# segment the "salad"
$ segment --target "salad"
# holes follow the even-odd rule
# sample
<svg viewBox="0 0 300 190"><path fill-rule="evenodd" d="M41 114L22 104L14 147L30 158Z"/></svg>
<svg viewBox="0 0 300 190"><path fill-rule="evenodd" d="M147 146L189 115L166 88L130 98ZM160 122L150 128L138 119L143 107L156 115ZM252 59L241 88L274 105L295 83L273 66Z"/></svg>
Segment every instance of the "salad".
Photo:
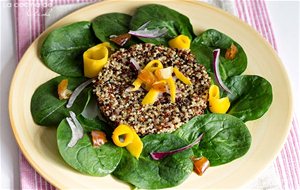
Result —
<svg viewBox="0 0 300 190"><path fill-rule="evenodd" d="M84 21L61 27L51 32L44 41L40 50L41 59L46 66L60 75L39 86L33 94L31 102L31 111L34 122L42 126L57 127L57 143L60 154L67 164L83 174L95 176L112 175L121 180L138 188L155 189L173 187L182 183L193 171L203 176L206 169L230 162L246 154L251 145L251 135L245 123L262 117L268 110L272 102L272 86L265 78L255 75L242 75L247 67L247 57L242 47L228 36L214 29L209 29L199 34L195 34L188 17L167 7L156 4L149 4L136 9L132 15L121 13L111 13L100 15L90 22Z"/></svg>

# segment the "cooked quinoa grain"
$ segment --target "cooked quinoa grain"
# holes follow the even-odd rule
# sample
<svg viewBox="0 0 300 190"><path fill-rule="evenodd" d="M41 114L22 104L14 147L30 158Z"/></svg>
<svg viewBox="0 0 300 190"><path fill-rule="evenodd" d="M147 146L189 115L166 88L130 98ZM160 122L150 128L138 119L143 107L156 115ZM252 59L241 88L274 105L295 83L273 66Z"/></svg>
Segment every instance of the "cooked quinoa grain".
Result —
<svg viewBox="0 0 300 190"><path fill-rule="evenodd" d="M98 98L99 107L103 115L105 116L117 126L119 124L126 124L132 126L139 135L143 135L155 133L172 132L195 116L203 114L207 105L208 91L210 84L210 79L204 66L197 63L195 57L191 54L190 50L181 50L145 43L147 44L137 44L132 46L128 49L121 49L112 54L107 64L99 74L97 82L95 84L95 92ZM176 85L177 89L176 96L176 103L171 103L169 94L164 92L153 105L149 105L143 106L141 102L147 93L147 91L141 88L137 91L133 92L126 90L130 88L138 73L131 67L130 59L134 59L142 68L149 62L156 59L161 61L165 68L169 66L175 66L187 77L191 80L192 85L187 85L176 78Z"/></svg>

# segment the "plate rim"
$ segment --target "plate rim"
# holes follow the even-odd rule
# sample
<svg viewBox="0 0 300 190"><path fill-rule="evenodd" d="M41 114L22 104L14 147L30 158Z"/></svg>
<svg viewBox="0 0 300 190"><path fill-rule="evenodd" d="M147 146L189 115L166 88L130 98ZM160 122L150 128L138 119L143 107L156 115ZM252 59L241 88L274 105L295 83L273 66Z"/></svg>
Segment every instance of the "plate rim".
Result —
<svg viewBox="0 0 300 190"><path fill-rule="evenodd" d="M13 101L12 96L14 89L16 81L17 76L21 69L24 64L23 61L28 55L29 50L37 44L47 34L54 29L56 25L57 25L64 20L79 12L94 6L100 6L103 4L118 2L120 0L102 0L104 1L97 2L79 9L63 17L51 25L40 34L31 44L25 52L22 57L18 63L12 78L9 91L9 98L8 102L9 116L11 127L19 148L27 160L34 169L49 183L55 187L60 189L64 187L50 175L43 171L26 150L17 131L17 127L14 121L14 114L12 108ZM245 185L250 182L256 177L275 159L282 149L285 143L287 138L290 131L293 116L294 104L294 94L292 93L291 82L290 78L284 65L277 53L271 45L256 30L236 16L233 15L223 10L213 6L207 3L195 0L171 0L174 1L178 1L178 3L190 3L196 6L202 6L230 18L247 28L247 30L251 30L252 33L271 50L274 57L279 64L278 65L283 72L285 78L288 83L285 90L287 91L290 96L290 102L289 107L291 108L289 111L287 120L289 124L284 132L282 136L283 137L280 143L276 150L276 153L272 155L262 169L252 175ZM157 0L149 0L153 3L160 4L161 1ZM125 0L129 2L135 0Z"/></svg>

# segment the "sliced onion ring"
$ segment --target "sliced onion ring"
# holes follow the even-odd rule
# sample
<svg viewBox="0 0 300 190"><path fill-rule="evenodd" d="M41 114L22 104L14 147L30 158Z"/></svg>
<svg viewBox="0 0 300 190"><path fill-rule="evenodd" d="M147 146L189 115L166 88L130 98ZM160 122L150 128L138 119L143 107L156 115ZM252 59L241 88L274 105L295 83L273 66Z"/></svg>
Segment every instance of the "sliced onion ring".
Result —
<svg viewBox="0 0 300 190"><path fill-rule="evenodd" d="M74 112L70 111L70 116L72 117L68 117L66 118L67 122L69 125L72 132L72 136L70 141L69 142L67 146L71 148L71 147L75 146L78 141L79 140L83 137L84 133L84 131L79 121L78 121Z"/></svg>
<svg viewBox="0 0 300 190"><path fill-rule="evenodd" d="M140 27L136 30L135 31L131 30L127 33L132 35L134 36L146 38L156 38L160 37L164 35L168 32L168 29L165 27L161 28L161 29L159 28L148 30L147 27L150 22L151 21L149 21L145 23Z"/></svg>
<svg viewBox="0 0 300 190"><path fill-rule="evenodd" d="M151 21L148 21L145 23L136 30L142 30L146 29L146 28Z"/></svg>
<svg viewBox="0 0 300 190"><path fill-rule="evenodd" d="M216 77L216 79L220 87L227 92L231 94L232 93L228 87L226 86L222 80L219 69L219 63L220 49L217 49L213 50L213 65L214 73Z"/></svg>
<svg viewBox="0 0 300 190"><path fill-rule="evenodd" d="M166 156L173 155L173 154L181 152L187 149L192 148L192 147L200 142L202 138L204 133L202 133L194 142L184 147L177 149L169 151L163 152L154 152L150 153L150 156L155 160L159 160L165 158Z"/></svg>
<svg viewBox="0 0 300 190"><path fill-rule="evenodd" d="M168 29L164 27L165 28L158 29L148 30L148 29L132 31L131 29L128 33L134 36L145 38L156 38L160 37L164 35L168 32Z"/></svg>
<svg viewBox="0 0 300 190"><path fill-rule="evenodd" d="M74 91L70 97L66 106L67 108L71 108L74 102L80 93L90 84L91 84L94 79L92 79L94 78L90 79L84 82L77 87Z"/></svg>
<svg viewBox="0 0 300 190"><path fill-rule="evenodd" d="M141 69L140 66L136 61L134 58L130 58L130 62L131 64L138 73Z"/></svg>

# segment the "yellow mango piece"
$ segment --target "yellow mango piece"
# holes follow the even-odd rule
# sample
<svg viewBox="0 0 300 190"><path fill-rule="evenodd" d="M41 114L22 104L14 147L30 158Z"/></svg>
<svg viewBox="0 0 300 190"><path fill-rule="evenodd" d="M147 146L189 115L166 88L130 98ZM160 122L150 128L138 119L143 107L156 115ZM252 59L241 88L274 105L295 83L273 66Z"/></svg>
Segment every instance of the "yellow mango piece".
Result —
<svg viewBox="0 0 300 190"><path fill-rule="evenodd" d="M113 131L112 139L115 145L120 147L124 147L133 142L134 136L134 134L131 127L127 125L121 124ZM120 139L121 138L123 139Z"/></svg>
<svg viewBox="0 0 300 190"><path fill-rule="evenodd" d="M212 97L213 98L219 99L220 97L219 87L216 85L211 85L211 87L209 89L209 101Z"/></svg>
<svg viewBox="0 0 300 190"><path fill-rule="evenodd" d="M172 76L173 71L173 67L166 67L168 68L164 68L155 70L155 72L154 72L156 77L160 80L168 79L168 78Z"/></svg>
<svg viewBox="0 0 300 190"><path fill-rule="evenodd" d="M171 77L167 79L167 83L169 87L171 98L171 102L174 103L175 103L176 93L176 86L175 82L172 77Z"/></svg>
<svg viewBox="0 0 300 190"><path fill-rule="evenodd" d="M153 73L145 69L144 69L139 73L138 78L139 79L147 86L152 86L153 83L157 81L157 79Z"/></svg>
<svg viewBox="0 0 300 190"><path fill-rule="evenodd" d="M212 98L210 99L209 103L209 107L210 111L214 113L218 113L223 114L227 112L230 106L230 102L228 97L225 97L220 99Z"/></svg>
<svg viewBox="0 0 300 190"><path fill-rule="evenodd" d="M158 60L153 60L149 62L144 68L144 69L149 71L152 72L158 69L162 69L163 67L162 63Z"/></svg>
<svg viewBox="0 0 300 190"><path fill-rule="evenodd" d="M142 153L143 147L143 143L139 136L138 136L133 128L132 127L133 133L133 140L131 144L130 142L130 144L126 146L126 148L130 153L130 154L138 159L141 153Z"/></svg>
<svg viewBox="0 0 300 190"><path fill-rule="evenodd" d="M219 87L215 85L212 85L209 90L209 110L214 113L218 113L223 114L227 112L230 106L230 102L228 97L225 97L220 99L220 96Z"/></svg>
<svg viewBox="0 0 300 190"><path fill-rule="evenodd" d="M90 78L92 78L98 76L98 74L107 62L109 54L110 49L109 51L110 46L108 42L105 42L90 48L86 51L85 51L83 55L84 67L84 76Z"/></svg>
<svg viewBox="0 0 300 190"><path fill-rule="evenodd" d="M166 92L167 91L166 87L167 83L165 80L160 80L162 81L158 81L152 84L152 88L158 91L162 92Z"/></svg>
<svg viewBox="0 0 300 190"><path fill-rule="evenodd" d="M137 91L141 86L143 81L139 79L136 79L133 83L132 85L135 87L130 90L131 91Z"/></svg>
<svg viewBox="0 0 300 190"><path fill-rule="evenodd" d="M191 41L188 36L182 35L180 35L170 40L168 43L170 47L180 49L189 49L190 47Z"/></svg>
<svg viewBox="0 0 300 190"><path fill-rule="evenodd" d="M188 78L183 75L184 74L180 72L178 68L174 67L173 70L175 74L176 77L184 83L188 85L192 85L192 83Z"/></svg>
<svg viewBox="0 0 300 190"><path fill-rule="evenodd" d="M160 93L161 92L153 88L151 88L146 95L142 101L142 105L150 105L154 104L154 103L158 98L158 96Z"/></svg>

